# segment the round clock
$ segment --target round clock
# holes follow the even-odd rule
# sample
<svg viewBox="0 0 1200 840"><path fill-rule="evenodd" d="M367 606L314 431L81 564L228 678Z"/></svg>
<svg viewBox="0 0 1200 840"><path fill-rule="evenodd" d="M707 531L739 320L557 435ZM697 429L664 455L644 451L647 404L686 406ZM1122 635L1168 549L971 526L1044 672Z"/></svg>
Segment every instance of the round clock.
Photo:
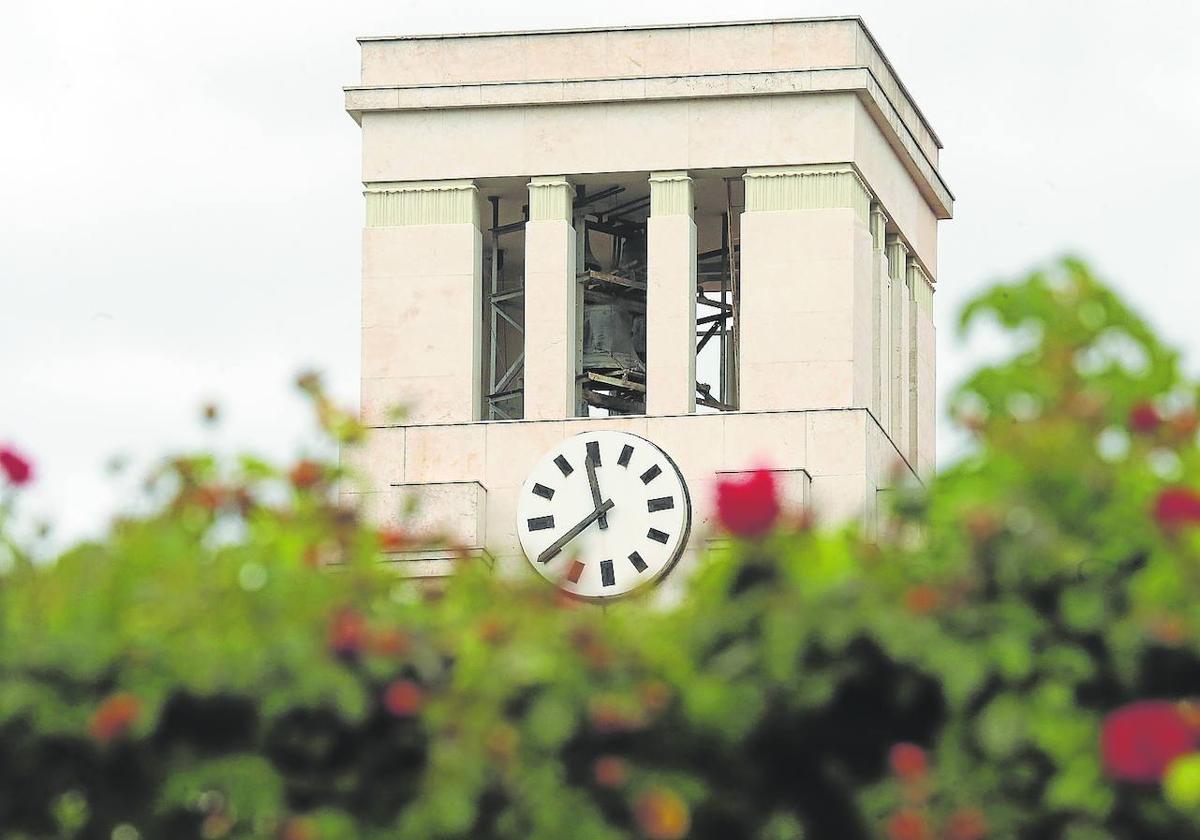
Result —
<svg viewBox="0 0 1200 840"><path fill-rule="evenodd" d="M680 556L691 526L691 505L687 486L678 468L662 449L645 439L622 431L595 431L570 437L539 460L521 489L517 507L517 533L528 560L541 575L575 596L600 599L623 595L652 582L668 571Z"/></svg>

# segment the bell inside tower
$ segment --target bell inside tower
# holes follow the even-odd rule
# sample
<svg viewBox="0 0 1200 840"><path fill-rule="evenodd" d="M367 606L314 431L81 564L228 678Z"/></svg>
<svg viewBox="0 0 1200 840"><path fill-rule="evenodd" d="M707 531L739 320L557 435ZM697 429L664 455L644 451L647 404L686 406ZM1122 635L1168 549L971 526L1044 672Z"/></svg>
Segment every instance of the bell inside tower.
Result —
<svg viewBox="0 0 1200 840"><path fill-rule="evenodd" d="M609 186L589 195L581 186L576 198L577 266L582 295L581 365L578 413L582 416L645 414L647 352L646 343L647 214L650 194L629 198L625 187Z"/></svg>

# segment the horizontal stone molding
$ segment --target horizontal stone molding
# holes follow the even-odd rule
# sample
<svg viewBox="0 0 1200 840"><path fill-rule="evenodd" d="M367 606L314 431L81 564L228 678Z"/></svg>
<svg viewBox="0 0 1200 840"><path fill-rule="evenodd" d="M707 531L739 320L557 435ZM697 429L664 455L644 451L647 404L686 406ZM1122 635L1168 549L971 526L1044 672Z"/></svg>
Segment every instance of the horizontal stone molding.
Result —
<svg viewBox="0 0 1200 840"><path fill-rule="evenodd" d="M364 193L366 201L366 227L443 224L480 224L477 189L471 180L449 180L424 182L379 182L367 184Z"/></svg>
<svg viewBox="0 0 1200 840"><path fill-rule="evenodd" d="M844 91L856 94L897 152L938 219L952 218L954 197L932 160L868 66L821 69L698 74L677 76L601 78L572 80L497 82L444 85L389 86L354 86L345 88L346 110L360 123L364 113L442 108L478 108L773 95L823 93Z"/></svg>
<svg viewBox="0 0 1200 840"><path fill-rule="evenodd" d="M865 184L850 163L829 166L775 167L749 169L744 177L746 189L745 208L747 212L763 212L839 208L852 208L864 225L868 223L872 197Z"/></svg>
<svg viewBox="0 0 1200 840"><path fill-rule="evenodd" d="M650 192L650 217L678 215L692 216L694 208L693 181L686 172L655 172L649 176Z"/></svg>
<svg viewBox="0 0 1200 840"><path fill-rule="evenodd" d="M572 222L574 187L564 176L543 176L531 179L529 186L530 207L529 214L529 222L558 220Z"/></svg>

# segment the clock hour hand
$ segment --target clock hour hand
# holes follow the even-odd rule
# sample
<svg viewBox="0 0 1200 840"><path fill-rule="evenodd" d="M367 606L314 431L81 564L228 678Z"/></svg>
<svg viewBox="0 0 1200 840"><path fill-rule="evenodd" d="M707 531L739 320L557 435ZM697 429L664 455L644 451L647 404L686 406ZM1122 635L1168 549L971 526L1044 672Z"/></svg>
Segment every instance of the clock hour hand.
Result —
<svg viewBox="0 0 1200 840"><path fill-rule="evenodd" d="M585 465L593 502L594 506L598 509L603 505L596 472L596 466L590 456L585 459ZM608 525L607 517L606 513L601 513L598 520L599 528L602 530L607 529Z"/></svg>
<svg viewBox="0 0 1200 840"><path fill-rule="evenodd" d="M566 544L577 536L601 516L614 506L613 500L607 500L599 506L580 522L560 537L538 556L538 562L545 564L558 554Z"/></svg>

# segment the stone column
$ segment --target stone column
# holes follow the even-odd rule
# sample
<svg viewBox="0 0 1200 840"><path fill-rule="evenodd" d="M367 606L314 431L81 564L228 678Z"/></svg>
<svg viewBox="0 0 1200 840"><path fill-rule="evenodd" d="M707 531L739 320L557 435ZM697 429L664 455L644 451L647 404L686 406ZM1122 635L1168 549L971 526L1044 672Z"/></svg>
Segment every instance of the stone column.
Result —
<svg viewBox="0 0 1200 840"><path fill-rule="evenodd" d="M792 410L870 406L872 386L872 242L869 224L871 196L855 170L848 164L815 166L752 168L745 174L746 204L742 220L740 296L740 408L744 410Z"/></svg>
<svg viewBox="0 0 1200 840"><path fill-rule="evenodd" d="M405 423L469 422L480 418L481 330L481 242L477 190L472 180L444 181L371 183L366 186L366 225L363 236L361 413L367 426L391 425L397 421L396 409L403 409Z"/></svg>
<svg viewBox="0 0 1200 840"><path fill-rule="evenodd" d="M873 360L872 411L878 423L885 428L890 408L891 336L889 312L890 286L885 250L887 218L878 204L873 204L871 214L873 299L872 304L873 330Z"/></svg>
<svg viewBox="0 0 1200 840"><path fill-rule="evenodd" d="M907 289L909 252L903 241L897 235L888 235L887 242L888 271L891 282L890 318L891 324L891 360L892 366L890 379L891 393L890 420L887 431L897 449L907 457L909 445L908 429L909 413L909 295Z"/></svg>
<svg viewBox="0 0 1200 840"><path fill-rule="evenodd" d="M575 416L578 403L578 375L580 371L580 329L581 303L576 272L576 233L572 223L574 187L564 176L534 177L529 184L529 220L526 226L525 277L525 310L524 419L560 419Z"/></svg>
<svg viewBox="0 0 1200 840"><path fill-rule="evenodd" d="M692 179L684 172L652 173L649 180L651 201L647 235L648 262L647 310L647 415L694 414L696 391L696 227L694 221Z"/></svg>
<svg viewBox="0 0 1200 840"><path fill-rule="evenodd" d="M913 348L910 362L913 374L912 420L916 432L910 436L915 450L912 464L922 478L929 478L936 468L935 452L936 444L936 336L934 323L933 300L934 288L929 278L921 267L914 262L910 268L914 300L912 316Z"/></svg>

